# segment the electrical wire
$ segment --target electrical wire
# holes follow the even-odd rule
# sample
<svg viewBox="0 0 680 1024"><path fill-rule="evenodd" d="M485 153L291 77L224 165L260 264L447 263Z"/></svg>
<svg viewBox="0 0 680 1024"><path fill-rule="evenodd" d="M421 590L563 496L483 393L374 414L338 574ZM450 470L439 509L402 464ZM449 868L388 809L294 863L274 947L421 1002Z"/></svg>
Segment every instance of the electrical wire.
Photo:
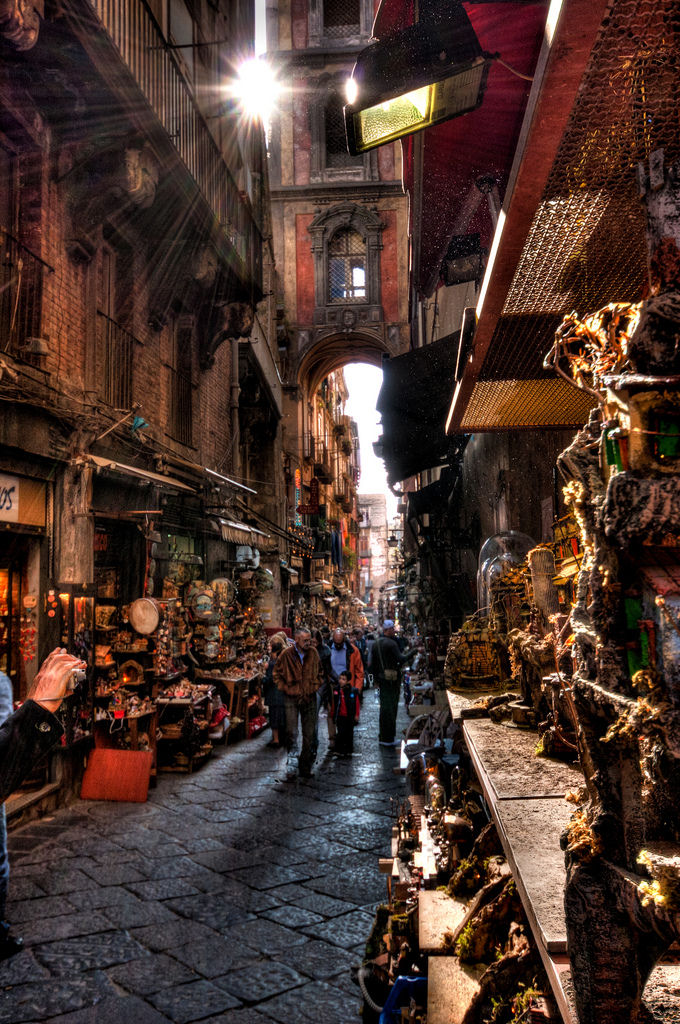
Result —
<svg viewBox="0 0 680 1024"><path fill-rule="evenodd" d="M500 64L517 77L528 82L533 82L534 78L518 71L506 62L498 55L494 55L494 59Z"/></svg>

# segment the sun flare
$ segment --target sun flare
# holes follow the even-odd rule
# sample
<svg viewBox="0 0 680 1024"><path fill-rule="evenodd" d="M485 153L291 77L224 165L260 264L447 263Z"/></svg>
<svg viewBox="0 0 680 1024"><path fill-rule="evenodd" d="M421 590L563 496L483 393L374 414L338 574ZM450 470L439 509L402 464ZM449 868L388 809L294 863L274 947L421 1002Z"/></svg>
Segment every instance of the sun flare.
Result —
<svg viewBox="0 0 680 1024"><path fill-rule="evenodd" d="M253 119L258 119L265 123L269 120L274 110L281 88L274 70L263 58L253 58L244 62L238 69L238 76L234 81L230 90L238 102L246 116Z"/></svg>

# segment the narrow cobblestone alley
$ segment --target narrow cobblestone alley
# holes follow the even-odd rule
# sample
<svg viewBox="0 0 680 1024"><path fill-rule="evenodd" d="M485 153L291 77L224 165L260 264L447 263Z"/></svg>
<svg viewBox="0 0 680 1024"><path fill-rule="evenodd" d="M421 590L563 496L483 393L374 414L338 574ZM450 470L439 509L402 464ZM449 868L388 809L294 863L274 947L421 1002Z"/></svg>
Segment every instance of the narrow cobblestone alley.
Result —
<svg viewBox="0 0 680 1024"><path fill-rule="evenodd" d="M344 761L328 755L325 720L320 719L320 755L312 781L282 782L285 754L265 748L269 734L223 749L196 775L161 775L146 804L80 803L10 834L12 874L8 918L27 946L17 957L0 965L0 1021L6 1024L49 1021L61 1024L155 1024L203 1021L231 1024L305 1024L348 1024L357 1018L360 1000L348 968L361 957L376 903L385 897L385 880L378 872L377 857L390 847L391 799L404 793L404 779L393 772L399 753L377 744L378 697L373 689L366 693L353 759Z"/></svg>

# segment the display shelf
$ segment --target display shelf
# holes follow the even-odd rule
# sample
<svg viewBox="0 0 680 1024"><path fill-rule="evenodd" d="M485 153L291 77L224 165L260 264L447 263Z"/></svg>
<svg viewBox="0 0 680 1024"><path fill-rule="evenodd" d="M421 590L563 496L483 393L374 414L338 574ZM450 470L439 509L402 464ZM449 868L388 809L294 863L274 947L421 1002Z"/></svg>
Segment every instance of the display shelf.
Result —
<svg viewBox="0 0 680 1024"><path fill-rule="evenodd" d="M492 815L559 1009L565 1024L575 1024L576 1016L571 994L563 899L566 872L559 838L571 815L571 807L564 798L567 791L583 784L583 774L577 766L536 755L537 733L515 729L486 720L463 721L463 734L484 795Z"/></svg>

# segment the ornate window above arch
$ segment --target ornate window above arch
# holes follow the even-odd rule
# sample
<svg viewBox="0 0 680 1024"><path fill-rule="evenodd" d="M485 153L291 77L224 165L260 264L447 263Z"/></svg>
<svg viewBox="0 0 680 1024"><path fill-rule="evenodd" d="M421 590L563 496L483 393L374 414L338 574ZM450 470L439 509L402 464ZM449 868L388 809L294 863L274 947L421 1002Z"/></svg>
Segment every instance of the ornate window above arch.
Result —
<svg viewBox="0 0 680 1024"><path fill-rule="evenodd" d="M378 179L377 157L375 150L355 156L350 155L347 148L343 112L344 99L343 90L347 72L334 75L325 75L317 81L316 95L310 107L311 153L310 181L314 183L321 182L364 181Z"/></svg>
<svg viewBox="0 0 680 1024"><path fill-rule="evenodd" d="M332 207L316 216L310 226L315 278L315 324L337 327L340 331L382 324L380 255L383 225L376 211L357 204L343 203Z"/></svg>

